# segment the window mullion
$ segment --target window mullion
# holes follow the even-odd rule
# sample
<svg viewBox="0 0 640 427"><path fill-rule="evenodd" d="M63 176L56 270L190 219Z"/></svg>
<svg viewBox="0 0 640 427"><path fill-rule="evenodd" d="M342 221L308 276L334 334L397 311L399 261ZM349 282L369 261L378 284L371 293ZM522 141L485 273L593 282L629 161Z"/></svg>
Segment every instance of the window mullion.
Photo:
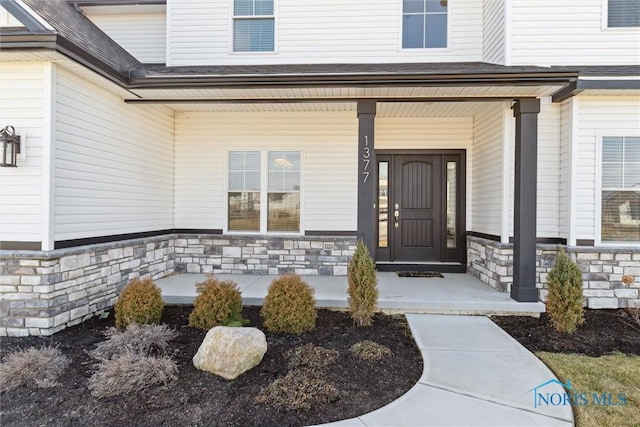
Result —
<svg viewBox="0 0 640 427"><path fill-rule="evenodd" d="M268 207L268 171L269 167L268 160L268 151L262 150L261 153L261 175L260 179L261 199L265 201L261 203L260 222L260 234L267 234Z"/></svg>

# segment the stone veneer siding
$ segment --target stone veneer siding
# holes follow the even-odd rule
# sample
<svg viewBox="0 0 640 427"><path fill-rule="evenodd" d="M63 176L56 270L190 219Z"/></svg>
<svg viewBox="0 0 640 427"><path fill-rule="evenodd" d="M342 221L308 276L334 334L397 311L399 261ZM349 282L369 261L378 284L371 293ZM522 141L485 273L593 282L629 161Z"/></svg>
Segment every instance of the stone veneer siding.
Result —
<svg viewBox="0 0 640 427"><path fill-rule="evenodd" d="M547 278L549 271L553 268L558 251L563 248L573 261L577 263L583 274L584 288L584 305L590 308L621 308L629 306L640 306L640 248L586 247L567 247L563 245L538 245L536 265L536 285L539 290L540 299L545 302L547 294ZM482 281L503 292L509 292L513 279L513 246L481 238L468 236L467 241L468 260L467 264L469 273L477 277ZM633 277L633 283L627 285L621 281L624 275Z"/></svg>
<svg viewBox="0 0 640 427"><path fill-rule="evenodd" d="M50 335L65 328L79 323L113 306L119 292L129 280L135 277L161 278L174 271L173 256L173 238L156 237L49 251L0 251L0 336Z"/></svg>
<svg viewBox="0 0 640 427"><path fill-rule="evenodd" d="M175 241L175 272L200 273L263 274L276 275L291 273L302 275L346 275L348 263L356 248L356 237L327 237L295 236L287 237L243 236L187 236L177 235Z"/></svg>
<svg viewBox="0 0 640 427"><path fill-rule="evenodd" d="M175 272L257 274L346 275L347 266L356 244L355 237L324 237L226 236L169 234L161 236L48 251L0 251L0 336L50 335L65 328L79 323L113 306L121 289L134 277L148 277L159 279Z"/></svg>

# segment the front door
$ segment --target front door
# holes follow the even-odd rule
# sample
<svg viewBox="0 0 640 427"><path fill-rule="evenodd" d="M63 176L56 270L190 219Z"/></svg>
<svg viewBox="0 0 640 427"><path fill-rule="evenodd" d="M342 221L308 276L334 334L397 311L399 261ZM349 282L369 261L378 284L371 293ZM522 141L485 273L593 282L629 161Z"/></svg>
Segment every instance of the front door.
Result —
<svg viewBox="0 0 640 427"><path fill-rule="evenodd" d="M392 152L382 151L376 155L378 167L378 244L376 252L377 261L388 261L396 263L420 263L461 262L463 240L461 236L464 222L462 217L464 209L463 175L464 153L452 151L442 152Z"/></svg>
<svg viewBox="0 0 640 427"><path fill-rule="evenodd" d="M441 255L441 220L440 204L442 190L441 175L441 156L413 155L398 155L393 157L392 171L393 175L391 180L393 184L391 203L390 209L392 226L390 231L392 235L394 261L440 261Z"/></svg>

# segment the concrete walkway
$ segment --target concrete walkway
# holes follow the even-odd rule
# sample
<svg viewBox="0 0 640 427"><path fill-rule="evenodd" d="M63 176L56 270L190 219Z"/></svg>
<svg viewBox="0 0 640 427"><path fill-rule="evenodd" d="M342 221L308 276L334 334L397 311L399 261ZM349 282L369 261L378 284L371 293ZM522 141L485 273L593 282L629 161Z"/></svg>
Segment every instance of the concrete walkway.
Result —
<svg viewBox="0 0 640 427"><path fill-rule="evenodd" d="M414 337L424 359L423 375L415 386L397 400L388 405L370 413L355 418L328 424L324 426L391 426L395 427L412 426L573 426L573 414L570 406L540 406L534 409L534 394L531 390L555 378L552 372L538 359L489 319L481 316L432 315L427 314L406 314ZM564 394L562 387L555 382L540 388L538 392Z"/></svg>

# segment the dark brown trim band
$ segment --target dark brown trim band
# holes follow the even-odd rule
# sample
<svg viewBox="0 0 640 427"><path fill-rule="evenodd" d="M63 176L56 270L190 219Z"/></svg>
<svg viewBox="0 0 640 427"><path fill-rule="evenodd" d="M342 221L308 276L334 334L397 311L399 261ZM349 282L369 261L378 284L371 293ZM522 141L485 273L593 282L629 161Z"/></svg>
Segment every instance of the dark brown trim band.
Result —
<svg viewBox="0 0 640 427"><path fill-rule="evenodd" d="M221 235L223 230L217 229L165 229L145 232L121 234L116 235L102 236L68 240L56 241L54 245L54 249L60 249L81 246L115 242L127 240L152 237L169 234L201 234Z"/></svg>
<svg viewBox="0 0 640 427"><path fill-rule="evenodd" d="M314 236L325 237L331 236L340 237L357 237L357 231L336 231L330 230L326 231L320 230L306 230L304 234L306 236L310 236L310 237Z"/></svg>
<svg viewBox="0 0 640 427"><path fill-rule="evenodd" d="M595 246L595 240L585 239L577 239L576 242L576 246L580 246L591 247Z"/></svg>
<svg viewBox="0 0 640 427"><path fill-rule="evenodd" d="M500 236L496 235L478 232L472 231L467 231L465 236L481 238L484 239L497 242L500 242L501 240Z"/></svg>
<svg viewBox="0 0 640 427"><path fill-rule="evenodd" d="M640 80L634 79L636 80L579 80L571 82L561 89L552 95L552 102L556 103L564 101L572 97L577 95L586 90L592 89L605 90L640 90Z"/></svg>
<svg viewBox="0 0 640 427"><path fill-rule="evenodd" d="M40 251L42 246L41 242L35 242L13 241L0 241L0 250L27 250Z"/></svg>

